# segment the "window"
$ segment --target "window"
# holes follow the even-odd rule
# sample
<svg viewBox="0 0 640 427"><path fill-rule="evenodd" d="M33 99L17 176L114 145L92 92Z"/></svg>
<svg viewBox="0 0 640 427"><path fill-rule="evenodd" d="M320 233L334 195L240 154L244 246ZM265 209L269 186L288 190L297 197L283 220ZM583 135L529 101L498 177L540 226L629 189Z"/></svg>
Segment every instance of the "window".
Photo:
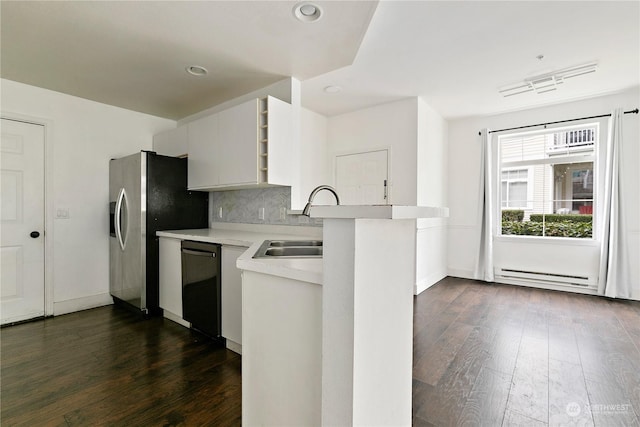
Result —
<svg viewBox="0 0 640 427"><path fill-rule="evenodd" d="M499 136L500 191L500 205L502 213L502 234L556 237L592 238L594 203L594 177L598 128L598 124L593 124L519 134Z"/></svg>
<svg viewBox="0 0 640 427"><path fill-rule="evenodd" d="M526 208L527 206L529 183L529 171L528 167L523 169L507 170L501 170L501 204L502 208Z"/></svg>

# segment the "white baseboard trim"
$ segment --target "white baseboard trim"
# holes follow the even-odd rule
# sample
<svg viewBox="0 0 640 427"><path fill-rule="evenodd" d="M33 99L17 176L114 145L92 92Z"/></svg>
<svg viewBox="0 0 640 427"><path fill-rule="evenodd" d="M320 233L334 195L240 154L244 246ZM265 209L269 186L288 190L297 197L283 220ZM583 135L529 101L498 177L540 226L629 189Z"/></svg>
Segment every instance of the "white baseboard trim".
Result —
<svg viewBox="0 0 640 427"><path fill-rule="evenodd" d="M165 309L163 309L163 317L178 324L187 328L191 328L191 323L185 320L181 317Z"/></svg>
<svg viewBox="0 0 640 427"><path fill-rule="evenodd" d="M447 276L446 272L441 272L429 275L428 277L417 282L414 286L414 295L418 295L441 280Z"/></svg>
<svg viewBox="0 0 640 427"><path fill-rule="evenodd" d="M448 268L447 273L448 276L474 280L474 272L471 270L460 269L456 269Z"/></svg>
<svg viewBox="0 0 640 427"><path fill-rule="evenodd" d="M53 306L53 315L56 316L89 309L113 304L113 300L109 292L101 294L78 298L61 301L54 301Z"/></svg>
<svg viewBox="0 0 640 427"><path fill-rule="evenodd" d="M226 348L236 353L241 355L242 353L242 345L228 339L226 339Z"/></svg>
<svg viewBox="0 0 640 427"><path fill-rule="evenodd" d="M2 319L1 324L3 325L7 325L18 322L21 322L33 319L40 318L44 317L44 313L41 309L41 311L34 312L5 319Z"/></svg>

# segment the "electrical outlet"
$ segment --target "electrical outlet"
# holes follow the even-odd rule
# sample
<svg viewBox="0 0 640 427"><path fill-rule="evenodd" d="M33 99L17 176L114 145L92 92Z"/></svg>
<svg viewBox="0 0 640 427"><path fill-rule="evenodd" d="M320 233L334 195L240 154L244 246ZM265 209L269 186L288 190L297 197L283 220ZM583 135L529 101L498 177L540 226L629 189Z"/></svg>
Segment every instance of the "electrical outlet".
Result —
<svg viewBox="0 0 640 427"><path fill-rule="evenodd" d="M223 208L221 207L219 207L218 212L218 218L222 219L223 217Z"/></svg>
<svg viewBox="0 0 640 427"><path fill-rule="evenodd" d="M281 207L280 210L280 220L286 220L286 209L285 207Z"/></svg>
<svg viewBox="0 0 640 427"><path fill-rule="evenodd" d="M258 217L260 220L264 220L265 218L265 209L266 208L263 207L259 208Z"/></svg>

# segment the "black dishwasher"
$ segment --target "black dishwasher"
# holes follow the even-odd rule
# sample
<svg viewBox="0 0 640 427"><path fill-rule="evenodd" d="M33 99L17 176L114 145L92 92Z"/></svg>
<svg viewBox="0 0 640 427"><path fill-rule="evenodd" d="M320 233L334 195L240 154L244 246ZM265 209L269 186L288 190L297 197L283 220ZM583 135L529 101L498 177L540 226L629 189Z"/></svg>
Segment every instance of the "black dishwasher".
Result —
<svg viewBox="0 0 640 427"><path fill-rule="evenodd" d="M182 295L183 319L190 322L193 328L217 339L221 334L221 245L191 241L182 241Z"/></svg>

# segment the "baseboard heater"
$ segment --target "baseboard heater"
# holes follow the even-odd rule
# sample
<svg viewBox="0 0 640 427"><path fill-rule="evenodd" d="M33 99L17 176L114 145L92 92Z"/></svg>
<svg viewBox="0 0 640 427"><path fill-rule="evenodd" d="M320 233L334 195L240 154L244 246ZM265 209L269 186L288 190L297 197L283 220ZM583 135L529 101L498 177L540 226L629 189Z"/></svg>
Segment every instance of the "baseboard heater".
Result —
<svg viewBox="0 0 640 427"><path fill-rule="evenodd" d="M569 285L574 285L586 287L592 284L590 277L586 276L566 274L562 274L511 269L502 268L497 268L494 273L496 277L507 279L512 279L543 282L556 284Z"/></svg>

